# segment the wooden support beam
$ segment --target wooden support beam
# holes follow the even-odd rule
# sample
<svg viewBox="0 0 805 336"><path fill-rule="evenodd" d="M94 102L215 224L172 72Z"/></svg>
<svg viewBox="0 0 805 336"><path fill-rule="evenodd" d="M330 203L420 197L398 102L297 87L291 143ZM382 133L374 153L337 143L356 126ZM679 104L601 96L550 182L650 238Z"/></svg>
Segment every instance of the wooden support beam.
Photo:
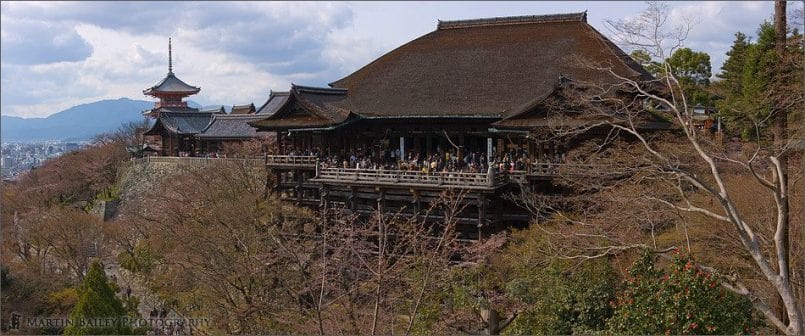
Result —
<svg viewBox="0 0 805 336"><path fill-rule="evenodd" d="M478 229L478 240L482 240L482 232L485 225L486 217L486 198L483 194L479 195L477 200L478 214L477 231Z"/></svg>
<svg viewBox="0 0 805 336"><path fill-rule="evenodd" d="M302 171L297 169L294 173L296 179L296 183L297 183L296 187L297 205L301 205L303 196L303 186L304 180Z"/></svg>
<svg viewBox="0 0 805 336"><path fill-rule="evenodd" d="M323 185L320 189L320 208L322 213L326 215L328 210L329 204L329 188L325 185Z"/></svg>
<svg viewBox="0 0 805 336"><path fill-rule="evenodd" d="M377 188L376 190L378 191L378 196L376 200L377 202L377 208L380 214L384 213L385 209L385 201L386 203L385 194L385 189L381 188Z"/></svg>
<svg viewBox="0 0 805 336"><path fill-rule="evenodd" d="M274 179L273 194L274 192L275 199L279 199L281 195L280 187L281 185L281 181L283 177L282 175L283 173L277 170L272 170L272 172Z"/></svg>
<svg viewBox="0 0 805 336"><path fill-rule="evenodd" d="M356 210L356 202L357 200L355 187L350 187L350 193L348 197L348 201L350 208L353 212Z"/></svg>

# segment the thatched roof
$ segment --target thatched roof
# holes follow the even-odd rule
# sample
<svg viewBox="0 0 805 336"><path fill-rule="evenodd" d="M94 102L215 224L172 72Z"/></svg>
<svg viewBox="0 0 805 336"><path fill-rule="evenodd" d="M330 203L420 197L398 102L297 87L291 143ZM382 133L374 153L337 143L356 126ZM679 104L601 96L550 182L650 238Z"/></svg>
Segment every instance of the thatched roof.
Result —
<svg viewBox="0 0 805 336"><path fill-rule="evenodd" d="M251 124L265 130L330 126L356 119L401 118L487 118L494 121L520 114L550 96L559 78L569 78L581 82L603 82L605 76L580 64L579 60L609 67L618 75L638 79L652 79L650 74L610 41L586 22L586 13L561 14L452 21L440 21L436 30L398 47L351 74L330 84L333 89L293 86L288 98L272 117ZM293 113L301 107L305 113Z"/></svg>
<svg viewBox="0 0 805 336"><path fill-rule="evenodd" d="M586 22L586 13L565 14L440 22L437 30L416 39L386 54L346 77L330 84L334 87L348 89L347 99L335 105L365 117L382 116L485 116L498 117L539 97L549 93L557 79L564 76L581 81L594 81L599 74L581 66L574 61L575 57L610 66L618 73L625 76L650 78L650 74Z"/></svg>

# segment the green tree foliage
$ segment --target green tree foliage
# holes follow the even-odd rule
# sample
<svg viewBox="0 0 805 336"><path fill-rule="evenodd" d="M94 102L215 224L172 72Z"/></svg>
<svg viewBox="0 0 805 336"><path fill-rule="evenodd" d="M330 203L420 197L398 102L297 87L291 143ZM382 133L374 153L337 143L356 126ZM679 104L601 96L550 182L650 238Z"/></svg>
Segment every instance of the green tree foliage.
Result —
<svg viewBox="0 0 805 336"><path fill-rule="evenodd" d="M674 256L669 271L657 268L653 254L647 253L632 266L629 271L631 278L626 280L624 289L613 303L615 313L608 323L610 331L620 334L742 334L750 332L754 326L751 303L745 299L725 290L714 276L701 270L695 266L693 258L682 254Z"/></svg>
<svg viewBox="0 0 805 336"><path fill-rule="evenodd" d="M548 252L551 244L537 227L514 233L505 249L490 258L490 262L476 267L458 270L444 289L455 325L470 326L466 329L480 329L472 316L486 309L496 309L504 319L517 313L516 319L501 332L505 334L561 334L584 333L605 330L607 320L612 314L610 303L614 299L619 277L606 259L581 262L558 259Z"/></svg>
<svg viewBox="0 0 805 336"><path fill-rule="evenodd" d="M735 39L730 50L726 53L727 57L721 68L721 72L716 75L721 81L720 85L727 97L734 97L739 96L742 92L742 82L743 70L745 59L746 50L749 48L750 42L745 34L739 32L735 34Z"/></svg>
<svg viewBox="0 0 805 336"><path fill-rule="evenodd" d="M666 65L670 66L672 73L681 83L687 98L689 105L711 105L712 103L709 91L710 79L712 74L711 69L710 56L704 52L697 52L687 48L682 48L676 50L673 54L662 63L651 59L649 53L643 50L634 50L630 55L633 59L639 63L650 73L657 78L663 78L666 74Z"/></svg>
<svg viewBox="0 0 805 336"><path fill-rule="evenodd" d="M758 40L754 43L748 42L745 35L738 33L731 49L718 77L722 79L718 84L722 99L715 104L731 127L745 139L757 138L770 123L767 119L771 110L771 97L769 90L773 81L775 65L779 58L774 49L775 43L775 33L773 25L765 21L758 30Z"/></svg>
<svg viewBox="0 0 805 336"><path fill-rule="evenodd" d="M79 289L79 299L69 318L74 322L63 331L65 335L99 335L122 334L130 334L131 330L124 322L127 312L122 302L116 297L113 289L110 285L100 263L94 262L91 266ZM90 325L98 320L105 321L104 319L110 319L110 323Z"/></svg>
<svg viewBox="0 0 805 336"><path fill-rule="evenodd" d="M552 260L547 266L539 271L531 270L533 275L518 277L510 280L506 285L507 294L526 304L525 308L506 332L510 334L562 334L587 333L604 329L606 320L610 318L613 310L609 303L615 296L615 290L618 278L611 266L604 260L599 260L586 262L577 267L567 261Z"/></svg>
<svg viewBox="0 0 805 336"><path fill-rule="evenodd" d="M658 62L652 60L648 52L639 49L631 52L630 56L636 61L640 64L650 73L657 78L662 77L663 73L664 75L663 65Z"/></svg>
<svg viewBox="0 0 805 336"><path fill-rule="evenodd" d="M689 105L710 105L710 97L707 89L710 84L711 71L710 56L704 52L696 52L688 48L679 48L666 60L672 73L679 81L687 97Z"/></svg>

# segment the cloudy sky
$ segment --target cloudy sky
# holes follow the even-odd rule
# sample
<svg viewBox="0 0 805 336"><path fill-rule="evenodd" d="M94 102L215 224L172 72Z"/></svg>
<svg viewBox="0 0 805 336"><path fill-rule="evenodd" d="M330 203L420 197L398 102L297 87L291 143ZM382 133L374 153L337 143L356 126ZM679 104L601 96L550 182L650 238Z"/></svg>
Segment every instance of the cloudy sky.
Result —
<svg viewBox="0 0 805 336"><path fill-rule="evenodd" d="M278 2L86 2L70 3L4 2L0 6L1 42L0 77L0 111L4 116L43 117L78 104L123 97L143 100L142 90L157 83L167 73L167 38L173 38L174 73L185 81L203 89L192 99L203 105L263 103L271 90L286 90L291 83L322 86L348 74L393 48L435 29L437 21L513 15L528 15L588 11L588 22L604 33L608 33L605 21L636 15L647 6L641 2L335 2L290 3ZM771 19L774 2L670 2L672 22L691 16L696 22L685 46L710 53L715 73L719 69L736 31L753 36L761 21ZM801 6L801 2L789 2L789 7Z"/></svg>

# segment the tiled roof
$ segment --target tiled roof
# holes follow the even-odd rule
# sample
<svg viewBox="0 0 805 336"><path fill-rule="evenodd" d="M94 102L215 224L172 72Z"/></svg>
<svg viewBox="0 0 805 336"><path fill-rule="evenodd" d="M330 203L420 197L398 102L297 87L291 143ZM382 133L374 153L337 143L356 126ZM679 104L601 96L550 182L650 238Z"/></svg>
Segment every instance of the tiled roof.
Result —
<svg viewBox="0 0 805 336"><path fill-rule="evenodd" d="M230 113L231 114L235 115L246 114L252 114L256 112L256 111L255 107L253 103L251 103L247 105L233 105L232 109Z"/></svg>
<svg viewBox="0 0 805 336"><path fill-rule="evenodd" d="M197 112L161 112L151 129L145 132L146 135L158 134L158 129L161 127L172 133L179 134L195 134L199 133L207 127L212 119L213 113Z"/></svg>
<svg viewBox="0 0 805 336"><path fill-rule="evenodd" d="M149 95L153 95L161 93L176 93L188 95L197 94L200 90L200 88L187 84L175 76L173 72L169 72L164 79L154 86L143 91L144 94Z"/></svg>
<svg viewBox="0 0 805 336"><path fill-rule="evenodd" d="M201 109L199 112L208 113L222 114L226 114L226 112L224 108L224 106L220 106L216 107L209 107Z"/></svg>
<svg viewBox="0 0 805 336"><path fill-rule="evenodd" d="M265 117L253 114L251 115L214 115L209 125L200 133L196 135L200 139L245 139L258 137L257 129L248 124L248 122L258 120Z"/></svg>
<svg viewBox="0 0 805 336"><path fill-rule="evenodd" d="M274 114L277 110L285 104L290 96L290 91L280 92L271 91L268 100L258 109L257 114L268 115Z"/></svg>
<svg viewBox="0 0 805 336"><path fill-rule="evenodd" d="M345 99L347 95L347 90L343 89L326 88L292 85L289 96L283 100L281 105L272 113L249 124L266 130L299 127L309 128L336 125L356 116L348 110L338 107L337 103ZM262 115L263 108L257 115Z"/></svg>

